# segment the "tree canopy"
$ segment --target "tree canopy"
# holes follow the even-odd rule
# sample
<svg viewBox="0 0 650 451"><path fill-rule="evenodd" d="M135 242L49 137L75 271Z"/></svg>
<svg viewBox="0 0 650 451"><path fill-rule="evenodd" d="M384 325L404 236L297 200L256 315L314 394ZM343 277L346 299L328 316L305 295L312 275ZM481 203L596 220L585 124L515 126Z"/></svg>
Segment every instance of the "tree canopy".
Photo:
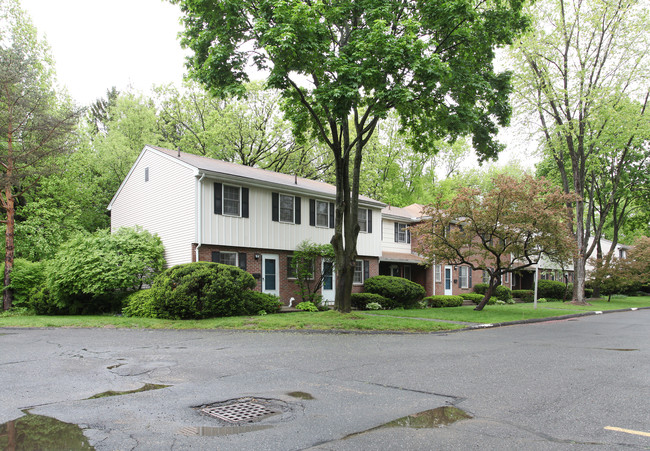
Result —
<svg viewBox="0 0 650 451"><path fill-rule="evenodd" d="M281 90L284 111L298 134L310 133L330 148L334 159L337 193L335 231L332 241L336 255L337 286L335 308L349 312L358 230L357 212L360 170L363 152L378 124L393 109L399 114L402 128L411 131L411 144L421 151L433 151L436 139L472 134L474 146L481 160L495 157L501 147L492 139L499 125L505 124L509 117L509 75L495 73L492 63L496 46L508 44L526 25L521 0L499 1L468 0L427 2L412 2L377 0L312 1L282 0L170 0L182 7L184 27L182 44L194 51L188 60L191 75L217 95L241 93L251 66L267 75L267 86Z"/></svg>

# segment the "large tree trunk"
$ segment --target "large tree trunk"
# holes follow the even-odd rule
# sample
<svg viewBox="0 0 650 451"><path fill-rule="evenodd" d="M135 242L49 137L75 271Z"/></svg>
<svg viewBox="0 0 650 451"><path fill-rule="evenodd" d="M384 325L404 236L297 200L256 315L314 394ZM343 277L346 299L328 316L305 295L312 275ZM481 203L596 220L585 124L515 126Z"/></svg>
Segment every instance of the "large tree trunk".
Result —
<svg viewBox="0 0 650 451"><path fill-rule="evenodd" d="M475 307L474 311L481 311L487 304L489 300L495 292L496 288L498 285L498 275L492 274L490 278L490 282L489 282L487 290L484 297L479 304Z"/></svg>
<svg viewBox="0 0 650 451"><path fill-rule="evenodd" d="M11 273L13 269L14 261L14 239L15 213L14 200L11 191L11 186L5 189L6 203L5 207L6 211L5 257L4 280L3 309L7 310L11 309L13 301L13 290L9 286L11 282Z"/></svg>
<svg viewBox="0 0 650 451"><path fill-rule="evenodd" d="M599 240L597 244L596 251L596 270L600 269L605 263L603 260L602 247ZM600 298L600 292L601 290L600 283L596 282L593 287L593 298Z"/></svg>

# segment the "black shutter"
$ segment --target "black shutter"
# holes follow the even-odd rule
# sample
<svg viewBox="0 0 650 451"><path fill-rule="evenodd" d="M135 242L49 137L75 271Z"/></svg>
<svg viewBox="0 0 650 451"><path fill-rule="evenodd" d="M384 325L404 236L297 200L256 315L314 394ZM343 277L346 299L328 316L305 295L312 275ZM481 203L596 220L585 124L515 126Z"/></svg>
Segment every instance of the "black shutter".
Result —
<svg viewBox="0 0 650 451"><path fill-rule="evenodd" d="M310 207L309 216L309 222L310 226L315 226L315 200L310 198L309 203Z"/></svg>
<svg viewBox="0 0 650 451"><path fill-rule="evenodd" d="M294 221L295 224L301 224L301 198L296 196L294 199L295 204L294 212L295 216Z"/></svg>
<svg viewBox="0 0 650 451"><path fill-rule="evenodd" d="M363 279L364 281L368 279L370 277L369 274L369 264L370 264L369 260L364 260L363 263L364 267L363 272Z"/></svg>
<svg viewBox="0 0 650 451"><path fill-rule="evenodd" d="M411 229L407 228L406 233L407 243L411 244L411 237L410 230Z"/></svg>
<svg viewBox="0 0 650 451"><path fill-rule="evenodd" d="M222 215L222 184L220 183L214 183L214 214Z"/></svg>
<svg viewBox="0 0 650 451"><path fill-rule="evenodd" d="M216 263L220 263L220 252L216 251L217 252L212 252L212 262Z"/></svg>
<svg viewBox="0 0 650 451"><path fill-rule="evenodd" d="M238 264L239 268L245 271L247 270L247 254L245 253L239 253L238 256Z"/></svg>
<svg viewBox="0 0 650 451"><path fill-rule="evenodd" d="M395 242L399 242L399 225L398 223L394 223L394 240Z"/></svg>
<svg viewBox="0 0 650 451"><path fill-rule="evenodd" d="M470 266L468 269L468 287L471 288L472 288L472 269Z"/></svg>
<svg viewBox="0 0 650 451"><path fill-rule="evenodd" d="M334 203L330 202L329 205L329 228L334 228L335 226L335 218Z"/></svg>
<svg viewBox="0 0 650 451"><path fill-rule="evenodd" d="M244 218L248 218L249 216L249 189L247 188L242 187L241 191L242 193L242 217Z"/></svg>
<svg viewBox="0 0 650 451"><path fill-rule="evenodd" d="M279 220L279 194L274 192L273 194L272 192L272 221L278 222Z"/></svg>
<svg viewBox="0 0 650 451"><path fill-rule="evenodd" d="M367 231L368 233L372 233L372 211L369 209L367 209Z"/></svg>

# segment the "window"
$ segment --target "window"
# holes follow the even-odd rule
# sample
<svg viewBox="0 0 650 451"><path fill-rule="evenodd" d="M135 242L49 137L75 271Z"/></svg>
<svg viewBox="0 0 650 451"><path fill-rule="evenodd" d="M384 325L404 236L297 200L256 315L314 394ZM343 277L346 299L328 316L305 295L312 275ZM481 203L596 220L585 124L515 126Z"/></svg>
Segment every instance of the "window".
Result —
<svg viewBox="0 0 650 451"><path fill-rule="evenodd" d="M503 282L504 284L508 284L509 282L509 273L506 272L503 276Z"/></svg>
<svg viewBox="0 0 650 451"><path fill-rule="evenodd" d="M412 280L411 275L411 266L409 265L405 265L403 268L403 278L407 279L408 280Z"/></svg>
<svg viewBox="0 0 650 451"><path fill-rule="evenodd" d="M401 277L401 272L399 266L395 265L390 266L391 276L396 277Z"/></svg>
<svg viewBox="0 0 650 451"><path fill-rule="evenodd" d="M280 194L279 198L280 208L280 222L294 223L294 196Z"/></svg>
<svg viewBox="0 0 650 451"><path fill-rule="evenodd" d="M149 180L149 167L145 167L144 174L145 178L145 182L148 182Z"/></svg>
<svg viewBox="0 0 650 451"><path fill-rule="evenodd" d="M223 185L223 211L224 215L240 216L240 188L238 187Z"/></svg>
<svg viewBox="0 0 650 451"><path fill-rule="evenodd" d="M316 225L319 227L329 227L329 203L321 201L316 201Z"/></svg>
<svg viewBox="0 0 650 451"><path fill-rule="evenodd" d="M442 281L442 265L435 265L435 282L437 283Z"/></svg>
<svg viewBox="0 0 650 451"><path fill-rule="evenodd" d="M220 255L220 263L228 265L237 266L237 253L233 252L221 252Z"/></svg>
<svg viewBox="0 0 650 451"><path fill-rule="evenodd" d="M625 249L619 249L619 258L621 259L625 259L627 258L627 254Z"/></svg>
<svg viewBox="0 0 650 451"><path fill-rule="evenodd" d="M369 276L369 260L355 260L355 268L353 280L353 284L362 284Z"/></svg>
<svg viewBox="0 0 650 451"><path fill-rule="evenodd" d="M372 211L368 209L362 208L358 210L358 223L360 228L360 232L372 233Z"/></svg>
<svg viewBox="0 0 650 451"><path fill-rule="evenodd" d="M459 288L470 288L471 286L471 270L469 267L465 266L459 266L458 269Z"/></svg>
<svg viewBox="0 0 650 451"><path fill-rule="evenodd" d="M407 224L401 223L395 223L395 242L402 243L410 243L410 232L408 228Z"/></svg>
<svg viewBox="0 0 650 451"><path fill-rule="evenodd" d="M488 271L487 270L483 270L482 273L482 283L487 284L489 284L490 280L490 275Z"/></svg>

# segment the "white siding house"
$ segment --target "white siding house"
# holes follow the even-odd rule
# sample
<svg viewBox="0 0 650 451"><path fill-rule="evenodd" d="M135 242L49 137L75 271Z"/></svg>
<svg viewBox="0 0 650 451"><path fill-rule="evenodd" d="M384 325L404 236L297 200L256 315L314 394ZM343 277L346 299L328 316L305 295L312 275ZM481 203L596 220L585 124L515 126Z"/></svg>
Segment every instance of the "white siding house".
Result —
<svg viewBox="0 0 650 451"><path fill-rule="evenodd" d="M168 266L197 261L219 261L237 265L253 274L258 279L259 290L279 295L285 303L296 291L287 262L299 243L307 240L320 244L329 243L333 235L335 187L330 184L157 147L146 145L109 205L112 231L124 226L139 226L161 237ZM361 195L359 201L362 226L357 245L362 273L357 277L361 282L378 271L378 260L382 252L380 227L382 203ZM333 274L327 285L333 290L334 278Z"/></svg>

